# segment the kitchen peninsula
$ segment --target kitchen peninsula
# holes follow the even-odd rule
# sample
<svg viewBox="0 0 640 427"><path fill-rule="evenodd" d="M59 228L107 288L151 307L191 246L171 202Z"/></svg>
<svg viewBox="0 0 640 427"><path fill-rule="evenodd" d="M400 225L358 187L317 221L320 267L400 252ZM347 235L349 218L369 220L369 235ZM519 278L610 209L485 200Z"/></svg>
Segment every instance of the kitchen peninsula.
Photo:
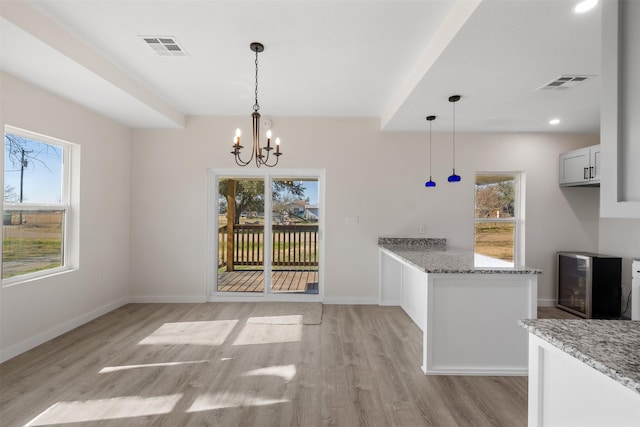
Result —
<svg viewBox="0 0 640 427"><path fill-rule="evenodd" d="M529 426L613 426L620 427L640 425L640 322L625 320L561 320L543 319L539 320L523 320L519 323L529 331L529 399L528 410Z"/></svg>
<svg viewBox="0 0 640 427"><path fill-rule="evenodd" d="M474 253L446 250L446 239L382 238L378 239L379 253L379 305L400 306L423 331L423 358L422 369L425 374L460 375L527 375L528 346L527 333L518 326L519 319L533 319L537 317L537 279L541 271L523 266L478 267Z"/></svg>

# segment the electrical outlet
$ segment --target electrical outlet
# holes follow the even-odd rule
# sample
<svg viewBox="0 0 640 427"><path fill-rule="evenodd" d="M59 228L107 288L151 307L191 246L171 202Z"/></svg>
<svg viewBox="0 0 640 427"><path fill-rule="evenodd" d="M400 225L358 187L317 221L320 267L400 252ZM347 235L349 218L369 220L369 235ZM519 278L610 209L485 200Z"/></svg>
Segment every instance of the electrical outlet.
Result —
<svg viewBox="0 0 640 427"><path fill-rule="evenodd" d="M422 224L420 226L419 224L419 229L418 233L421 234L425 234L426 232L426 225Z"/></svg>

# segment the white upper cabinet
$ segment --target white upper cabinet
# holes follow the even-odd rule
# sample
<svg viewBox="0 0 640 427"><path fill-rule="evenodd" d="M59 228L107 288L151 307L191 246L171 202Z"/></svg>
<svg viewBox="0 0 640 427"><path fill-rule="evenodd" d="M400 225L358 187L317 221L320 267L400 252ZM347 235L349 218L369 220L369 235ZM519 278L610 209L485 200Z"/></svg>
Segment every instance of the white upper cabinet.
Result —
<svg viewBox="0 0 640 427"><path fill-rule="evenodd" d="M560 154L559 159L559 182L560 186L600 186L600 145L595 146L583 148Z"/></svg>

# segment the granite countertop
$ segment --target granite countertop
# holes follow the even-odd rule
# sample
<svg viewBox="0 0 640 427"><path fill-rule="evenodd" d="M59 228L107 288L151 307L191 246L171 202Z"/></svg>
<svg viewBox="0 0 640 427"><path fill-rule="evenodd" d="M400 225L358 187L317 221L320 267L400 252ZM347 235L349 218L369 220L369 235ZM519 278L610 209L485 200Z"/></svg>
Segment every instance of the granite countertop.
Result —
<svg viewBox="0 0 640 427"><path fill-rule="evenodd" d="M530 332L628 388L640 394L640 321L618 320L577 320L539 319L537 320L520 320L519 324Z"/></svg>
<svg viewBox="0 0 640 427"><path fill-rule="evenodd" d="M478 266L478 255L468 251L452 251L446 249L446 239L424 239L402 238L378 238L378 246L413 266L427 273L472 274L542 274L541 270L523 266Z"/></svg>

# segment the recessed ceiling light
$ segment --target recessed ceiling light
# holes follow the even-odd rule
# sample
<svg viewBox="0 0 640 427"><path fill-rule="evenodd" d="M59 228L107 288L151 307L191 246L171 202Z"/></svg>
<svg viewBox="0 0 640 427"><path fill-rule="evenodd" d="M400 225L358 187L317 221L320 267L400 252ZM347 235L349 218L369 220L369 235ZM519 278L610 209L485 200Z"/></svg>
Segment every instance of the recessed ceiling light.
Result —
<svg viewBox="0 0 640 427"><path fill-rule="evenodd" d="M549 122L550 125L558 125L560 123L560 119L554 118L555 119L551 119Z"/></svg>
<svg viewBox="0 0 640 427"><path fill-rule="evenodd" d="M598 1L599 0L583 0L576 5L574 9L575 14L576 13L583 13L588 11L592 9L597 5Z"/></svg>

